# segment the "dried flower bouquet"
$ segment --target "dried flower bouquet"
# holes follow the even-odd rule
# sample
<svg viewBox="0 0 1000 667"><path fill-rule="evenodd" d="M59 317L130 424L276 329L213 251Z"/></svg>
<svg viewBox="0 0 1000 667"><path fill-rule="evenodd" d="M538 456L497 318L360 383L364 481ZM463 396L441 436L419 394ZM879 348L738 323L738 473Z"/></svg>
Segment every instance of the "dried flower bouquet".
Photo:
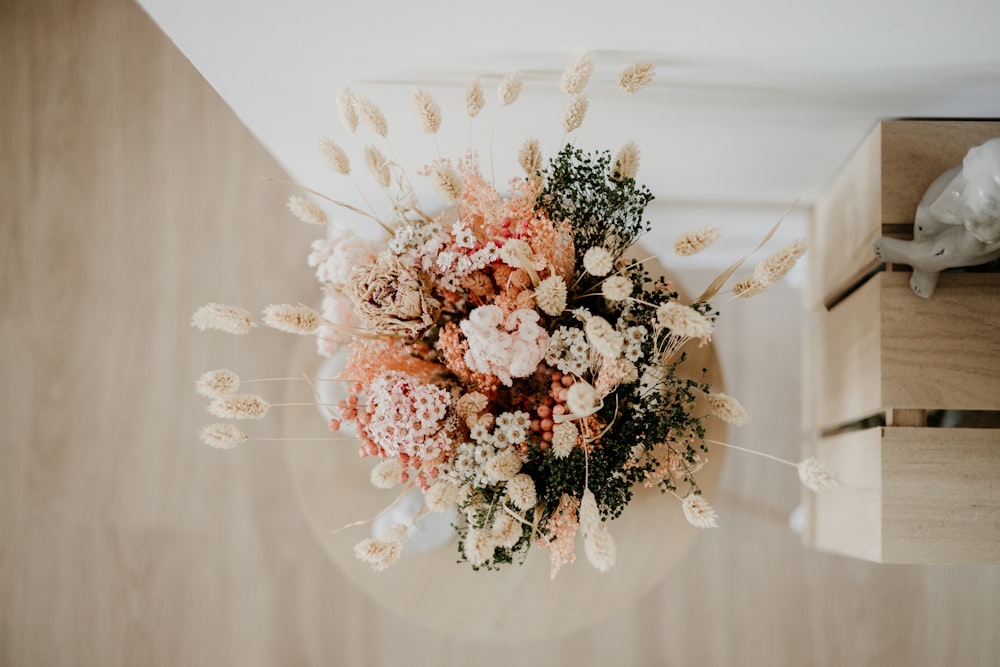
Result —
<svg viewBox="0 0 1000 667"><path fill-rule="evenodd" d="M649 227L643 216L653 194L635 180L640 152L630 142L613 157L608 151L586 152L569 143L545 162L538 141L526 140L517 157L525 174L501 192L484 176L473 152L457 160L438 158L416 173L430 179L445 208L433 215L419 205L406 172L382 152L388 149L388 120L371 100L345 89L338 98L341 122L353 134L363 125L379 139L362 151L366 169L393 203L388 216L329 200L377 222L385 232L383 241L368 241L330 222L327 237L315 242L309 258L325 294L321 313L302 305L271 305L263 311L263 324L292 333L316 335L322 355L344 347L348 359L340 378L348 390L347 399L326 407L332 432L352 426L362 455L376 460L370 479L378 489L403 485L423 490L425 508L409 522L356 544L355 555L380 571L398 559L411 526L424 513L460 508L458 553L476 569L522 561L532 545L548 550L552 576L573 560L576 533L582 534L587 559L602 572L614 565L615 546L604 525L626 509L636 485L654 486L677 498L690 524L714 528L717 515L699 491L695 474L706 461L705 418L740 424L749 419L741 404L700 380L677 375L687 340L710 341L717 315L710 302L743 261L723 273L694 303L682 303L670 283L625 254ZM208 410L219 418L261 418L273 407L257 395L240 393L236 374L223 368L201 376L197 390L212 401ZM772 254L732 290L736 296L754 296L787 272L805 248L799 241ZM582 93L594 66L585 55L564 74L560 86L570 100L560 122L568 134L580 127L589 107ZM251 313L238 307L210 304L194 314L193 325L240 334L256 326ZM434 135L441 126L441 109L429 94L417 88L412 98L420 130ZM673 250L683 256L700 252L718 238L718 229L708 226L680 236ZM208 425L201 436L211 446L228 448L251 438L229 423ZM619 90L633 94L653 81L651 62L627 67L618 77ZM304 196L292 196L288 208L304 222L328 225L325 211ZM836 481L818 461L795 464L805 484L818 490ZM339 144L323 139L321 150L332 171L351 176L351 160ZM496 92L500 107L516 102L522 87L518 75L502 79ZM487 102L477 79L464 98L468 118L476 118ZM698 396L707 396L708 414L695 408Z"/></svg>

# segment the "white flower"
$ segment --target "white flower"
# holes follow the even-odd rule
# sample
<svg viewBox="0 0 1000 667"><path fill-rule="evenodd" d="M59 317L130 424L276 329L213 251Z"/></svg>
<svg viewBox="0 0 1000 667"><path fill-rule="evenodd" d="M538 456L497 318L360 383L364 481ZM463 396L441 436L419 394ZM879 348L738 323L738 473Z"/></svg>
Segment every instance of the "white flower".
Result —
<svg viewBox="0 0 1000 667"><path fill-rule="evenodd" d="M705 529L718 527L717 520L717 514L711 506L701 495L689 494L682 502L683 511L688 522L697 527Z"/></svg>
<svg viewBox="0 0 1000 667"><path fill-rule="evenodd" d="M599 246L595 246L588 249L585 254L583 260L584 267L591 275L599 277L607 275L613 269L613 259L609 251Z"/></svg>

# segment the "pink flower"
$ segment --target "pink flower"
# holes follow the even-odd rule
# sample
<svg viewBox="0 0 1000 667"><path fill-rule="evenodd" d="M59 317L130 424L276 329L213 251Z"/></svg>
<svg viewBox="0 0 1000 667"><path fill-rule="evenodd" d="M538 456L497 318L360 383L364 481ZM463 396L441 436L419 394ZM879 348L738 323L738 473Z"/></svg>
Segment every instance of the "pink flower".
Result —
<svg viewBox="0 0 1000 667"><path fill-rule="evenodd" d="M335 295L328 295L323 298L322 311L323 318L334 325L341 325L335 328L327 324L321 325L317 331L317 350L320 355L328 357L341 345L350 341L351 337L348 331L359 326L359 321L353 311L352 303L345 298Z"/></svg>
<svg viewBox="0 0 1000 667"><path fill-rule="evenodd" d="M313 252L308 257L309 266L315 267L317 279L323 283L330 283L338 287L344 287L354 267L360 265L373 263L380 251L377 244L363 239L348 231L332 232L329 239L320 239L312 243Z"/></svg>
<svg viewBox="0 0 1000 667"><path fill-rule="evenodd" d="M494 305L486 305L474 309L467 320L462 321L460 326L468 341L469 348L465 355L465 362L472 370L497 376L505 386L512 386L512 378L530 376L543 359L549 344L549 336L538 323L539 315L535 310L519 309L504 318L502 309Z"/></svg>
<svg viewBox="0 0 1000 667"><path fill-rule="evenodd" d="M394 371L388 371L377 377L371 384L368 391L369 437L385 451L387 456L407 455L433 459L447 443L447 436L441 430L450 400L450 393L434 384L423 384L407 374Z"/></svg>

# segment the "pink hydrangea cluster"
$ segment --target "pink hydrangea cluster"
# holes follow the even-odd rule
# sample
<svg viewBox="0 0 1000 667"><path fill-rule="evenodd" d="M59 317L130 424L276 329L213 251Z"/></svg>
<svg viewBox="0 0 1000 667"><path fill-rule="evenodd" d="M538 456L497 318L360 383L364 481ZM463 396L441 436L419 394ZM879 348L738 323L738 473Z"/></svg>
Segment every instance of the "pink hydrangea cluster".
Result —
<svg viewBox="0 0 1000 667"><path fill-rule="evenodd" d="M421 383L409 375L396 371L389 371L378 376L369 386L367 411L370 419L367 425L368 435L374 443L381 447L387 457L402 455L418 457L425 460L437 457L448 439L442 427L450 400L450 393L434 384Z"/></svg>
<svg viewBox="0 0 1000 667"><path fill-rule="evenodd" d="M526 309L515 310L505 318L503 309L494 305L485 305L472 310L467 319L462 321L460 326L468 341L469 347L465 355L465 361L469 368L475 371L495 375L505 386L512 386L512 378L529 376L535 371L544 357L549 345L549 336L540 325L537 311Z"/></svg>
<svg viewBox="0 0 1000 667"><path fill-rule="evenodd" d="M322 283L329 283L339 288L345 285L354 267L373 263L380 250L379 245L361 238L347 230L334 230L328 238L314 241L311 246L313 251L308 258L308 265L316 268L316 277Z"/></svg>

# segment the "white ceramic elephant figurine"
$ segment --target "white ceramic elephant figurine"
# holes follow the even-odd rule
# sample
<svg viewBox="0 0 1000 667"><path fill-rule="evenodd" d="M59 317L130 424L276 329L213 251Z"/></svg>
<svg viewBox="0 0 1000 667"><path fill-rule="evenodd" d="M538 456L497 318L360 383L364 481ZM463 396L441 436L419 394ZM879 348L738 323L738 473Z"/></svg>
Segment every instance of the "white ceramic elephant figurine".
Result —
<svg viewBox="0 0 1000 667"><path fill-rule="evenodd" d="M933 182L917 207L912 242L883 237L874 242L874 253L880 261L910 265L913 269L910 286L917 295L928 299L934 293L940 272L946 269L982 264L1000 258L1000 137L971 149L960 166L948 170Z"/></svg>

